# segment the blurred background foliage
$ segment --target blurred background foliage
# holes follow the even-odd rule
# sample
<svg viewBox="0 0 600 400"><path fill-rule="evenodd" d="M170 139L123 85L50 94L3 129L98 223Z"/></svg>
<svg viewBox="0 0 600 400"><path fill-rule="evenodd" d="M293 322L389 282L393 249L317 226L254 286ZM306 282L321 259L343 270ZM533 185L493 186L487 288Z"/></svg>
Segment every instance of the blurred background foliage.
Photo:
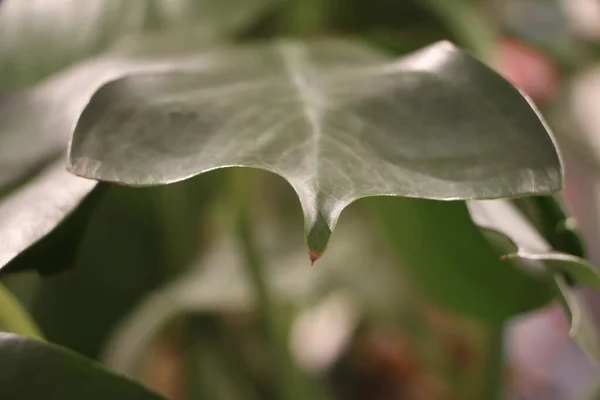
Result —
<svg viewBox="0 0 600 400"><path fill-rule="evenodd" d="M110 186L95 210L69 272L41 279L31 272L2 278L2 282L26 305L48 339L105 363L108 367L142 381L171 399L277 399L273 347L256 315L254 295L235 239L228 181L243 178L257 183L251 215L280 320L289 333L288 347L310 398L388 400L486 399L487 361L495 339L490 337L489 325L470 316L524 312L545 304L549 296L527 289L505 294L495 275L480 272L481 263L495 263L463 204L404 199L393 203L380 199L359 202L344 213L326 256L311 269L306 257L300 208L295 194L280 178L258 171L220 170L169 186L140 189ZM149 51L161 52L191 45L199 48L276 36L344 36L368 42L398 56L441 39L450 39L476 54L536 101L554 131L566 165L567 186L562 196L573 219L559 220L570 225L576 219L587 241L590 260L600 266L600 98L600 3L593 0L225 0L1 0L0 5L0 95L27 87L82 59L145 40ZM568 320L553 302L542 309L510 320L506 333L507 387L510 399L579 399L591 389L600 371L568 339ZM520 204L546 216L533 221L543 233L554 203L542 198ZM554 239L576 255L580 245L565 227L565 235ZM595 322L600 324L600 294L585 294ZM380 209L400 215L391 232L377 216ZM519 310L509 305L516 296L526 296L515 303L529 305ZM466 275L455 276L455 264Z"/></svg>

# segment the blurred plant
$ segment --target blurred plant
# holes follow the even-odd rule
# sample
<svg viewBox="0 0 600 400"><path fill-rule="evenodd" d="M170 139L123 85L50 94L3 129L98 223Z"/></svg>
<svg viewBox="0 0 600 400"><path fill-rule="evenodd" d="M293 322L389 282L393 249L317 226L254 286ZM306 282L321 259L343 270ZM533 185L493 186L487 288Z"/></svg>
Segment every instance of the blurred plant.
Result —
<svg viewBox="0 0 600 400"><path fill-rule="evenodd" d="M560 300L571 319L571 337L593 358L600 358L594 327L576 290L578 286L600 288L600 278L586 261L582 242L557 199L546 196L562 188L562 165L546 125L532 103L486 65L447 42L428 43L447 36L459 41L484 61L493 64L499 32L477 2L467 0L414 2L380 0L348 6L348 1L202 0L90 1L83 7L69 0L3 1L0 9L0 137L0 267L7 287L20 297L49 340L68 347L175 398L247 399L501 399L506 391L504 330L510 318ZM158 398L147 390L55 345L7 333L0 337L0 394L7 398L89 398ZM40 331L13 295L0 296L0 325L14 333L40 339ZM174 381L155 382L153 368L169 357L169 363ZM167 349L159 361L151 361L155 349ZM5 274L38 270L43 281L29 274ZM304 219L304 244L298 222ZM324 255L335 227L331 249Z"/></svg>

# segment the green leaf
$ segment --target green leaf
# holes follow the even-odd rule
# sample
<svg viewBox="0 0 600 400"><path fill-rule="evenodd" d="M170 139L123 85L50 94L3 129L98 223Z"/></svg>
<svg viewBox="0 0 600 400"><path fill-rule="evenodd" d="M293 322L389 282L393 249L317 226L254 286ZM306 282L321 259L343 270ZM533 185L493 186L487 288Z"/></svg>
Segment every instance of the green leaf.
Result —
<svg viewBox="0 0 600 400"><path fill-rule="evenodd" d="M379 198L368 200L372 211L378 218L389 242L396 251L400 266L408 270L413 281L424 295L441 307L462 315L493 323L499 323L517 314L541 307L550 301L554 295L553 282L550 278L530 273L509 260L500 260L500 254L494 250L471 220L464 202L448 202L403 198Z"/></svg>
<svg viewBox="0 0 600 400"><path fill-rule="evenodd" d="M148 30L172 30L189 32L193 28L196 38L205 43L213 43L244 28L279 0L182 0L178 1L166 0L87 0L83 3L78 0L38 0L35 4L18 0L3 0L0 12L0 89L24 87L56 72L72 63L103 51L124 38L136 41L141 39Z"/></svg>
<svg viewBox="0 0 600 400"><path fill-rule="evenodd" d="M298 194L304 213L308 247L316 258L322 254L342 210L355 200L369 196L385 195L445 199L490 198L554 192L562 186L561 164L543 121L518 91L487 67L447 42L439 43L395 61L366 47L349 42L328 40L308 43L290 41L221 50L200 56L195 69L187 63L185 73L131 75L106 84L94 95L79 120L70 149L70 170L84 177L136 186L167 184L218 168L240 166L264 169L286 178Z"/></svg>
<svg viewBox="0 0 600 400"><path fill-rule="evenodd" d="M467 203L471 216L476 224L487 230L486 235L492 243L502 250L506 258L518 259L542 262L550 272L564 274L570 278L573 283L600 289L600 276L594 267L584 259L573 255L553 250L542 236L520 212L514 204L505 200L495 200L491 201L471 201Z"/></svg>
<svg viewBox="0 0 600 400"><path fill-rule="evenodd" d="M75 400L125 399L132 400L160 400L162 397L125 378L113 374L105 370L101 366L70 351L56 346L12 334L0 333L0 398L7 399L25 399L29 400L48 399Z"/></svg>
<svg viewBox="0 0 600 400"><path fill-rule="evenodd" d="M514 203L524 213L553 248L560 250L579 257L585 257L586 250L584 242L577 228L573 219L568 216L566 211L557 196L531 196L524 198L515 200Z"/></svg>
<svg viewBox="0 0 600 400"><path fill-rule="evenodd" d="M0 8L0 85L1 89L20 87L33 83L57 71L71 63L93 54L121 35L139 31L143 28L145 10L150 2L146 1L108 0L88 0L83 3L77 0L42 0L35 3L16 0L4 0Z"/></svg>
<svg viewBox="0 0 600 400"><path fill-rule="evenodd" d="M537 261L542 261L545 267L551 272L566 275L570 280L572 285L574 283L596 289L600 289L600 276L593 266L584 259L571 255L558 252L548 252L541 254L534 254L521 251L508 255L509 258Z"/></svg>
<svg viewBox="0 0 600 400"><path fill-rule="evenodd" d="M61 157L58 162L53 163L28 183L4 198L0 199L0 255L0 271L5 272L13 272L36 268L43 274L54 273L71 266L75 243L79 240L91 209L97 200L102 185L73 175L64 170L64 162ZM31 247L31 252L22 252ZM59 241L68 239L66 244ZM53 246L57 240L61 244ZM56 234L47 237L52 232Z"/></svg>
<svg viewBox="0 0 600 400"><path fill-rule="evenodd" d="M0 282L0 331L8 330L8 331L33 338L43 340L43 336L36 324L25 308L12 292Z"/></svg>
<svg viewBox="0 0 600 400"><path fill-rule="evenodd" d="M588 309L584 297L579 293L560 276L556 275L556 282L562 297L563 304L565 311L569 316L571 321L571 327L569 333L570 336L577 345L596 361L600 361L600 343L597 330L595 326L593 314Z"/></svg>
<svg viewBox="0 0 600 400"><path fill-rule="evenodd" d="M214 40L221 37L231 35L246 28L270 8L277 4L284 3L289 0L182 0L176 2L169 0L154 0L153 11L160 21L161 25L176 28L183 25L192 26L198 26L204 37Z"/></svg>
<svg viewBox="0 0 600 400"><path fill-rule="evenodd" d="M586 310L585 302L576 291L572 284L578 284L600 289L600 277L594 267L585 260L575 256L554 251L541 235L518 210L514 204L505 200L496 200L492 201L469 201L469 210L475 223L482 227L491 243L507 254L508 258L518 259L524 262L531 261L542 263L543 267L542 272L553 274L565 311L571 316L571 328L569 333L572 338L585 352L596 360L600 361L600 344L593 320Z"/></svg>

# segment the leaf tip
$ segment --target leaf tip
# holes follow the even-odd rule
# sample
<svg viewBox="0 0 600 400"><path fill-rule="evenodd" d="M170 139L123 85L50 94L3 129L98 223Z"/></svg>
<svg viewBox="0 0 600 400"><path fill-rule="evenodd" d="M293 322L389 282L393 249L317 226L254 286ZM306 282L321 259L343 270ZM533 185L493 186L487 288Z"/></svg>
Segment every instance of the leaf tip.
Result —
<svg viewBox="0 0 600 400"><path fill-rule="evenodd" d="M314 266L314 264L317 260L321 258L322 254L316 251L312 251L312 250L308 252L311 264L311 266Z"/></svg>

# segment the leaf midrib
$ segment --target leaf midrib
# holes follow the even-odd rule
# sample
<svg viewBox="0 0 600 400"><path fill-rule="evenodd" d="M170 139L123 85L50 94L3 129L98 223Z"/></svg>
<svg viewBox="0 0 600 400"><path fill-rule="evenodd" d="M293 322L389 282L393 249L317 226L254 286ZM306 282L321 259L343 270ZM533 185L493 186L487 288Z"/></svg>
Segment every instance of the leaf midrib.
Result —
<svg viewBox="0 0 600 400"><path fill-rule="evenodd" d="M311 149L310 154L311 182L312 188L316 194L319 188L319 159L323 132L322 128L324 96L319 90L319 86L316 74L309 64L307 54L306 46L300 43L284 41L277 44L276 49L277 53L281 59L285 70L298 94L298 101L307 122L310 128L310 135Z"/></svg>

